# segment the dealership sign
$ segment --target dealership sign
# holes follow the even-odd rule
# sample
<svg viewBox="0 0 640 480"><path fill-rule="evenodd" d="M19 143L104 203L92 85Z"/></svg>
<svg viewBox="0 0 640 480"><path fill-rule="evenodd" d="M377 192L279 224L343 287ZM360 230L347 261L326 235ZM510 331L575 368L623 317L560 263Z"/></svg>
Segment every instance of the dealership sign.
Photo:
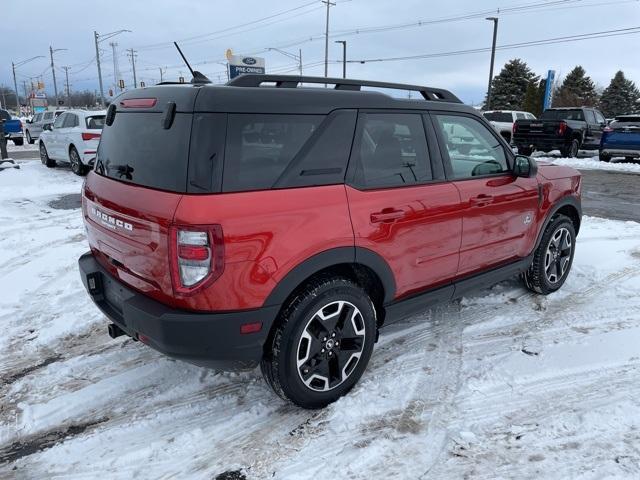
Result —
<svg viewBox="0 0 640 480"><path fill-rule="evenodd" d="M544 98L543 107L543 111L551 107L553 94L553 90L555 79L555 70L549 70L546 81Z"/></svg>
<svg viewBox="0 0 640 480"><path fill-rule="evenodd" d="M229 75L231 79L243 74L265 74L265 62L264 58L255 57L239 55L228 55L229 65Z"/></svg>

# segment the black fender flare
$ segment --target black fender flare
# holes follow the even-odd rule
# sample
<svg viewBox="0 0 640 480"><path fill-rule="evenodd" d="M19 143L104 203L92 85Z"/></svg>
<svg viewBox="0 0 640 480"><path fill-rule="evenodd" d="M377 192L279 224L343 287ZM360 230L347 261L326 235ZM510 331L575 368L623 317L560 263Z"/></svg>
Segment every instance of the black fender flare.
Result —
<svg viewBox="0 0 640 480"><path fill-rule="evenodd" d="M290 270L272 291L264 302L263 306L282 305L295 289L300 286L303 282L315 274L324 269L343 264L359 264L370 268L379 278L384 289L384 304L391 302L395 296L396 289L395 278L389 265L380 255L368 249L361 247L337 247L319 253L307 259Z"/></svg>
<svg viewBox="0 0 640 480"><path fill-rule="evenodd" d="M573 196L566 196L563 197L555 203L553 205L550 209L540 230L538 233L535 245L533 251L535 251L539 246L545 231L551 220L558 211L562 208L568 206L574 207L578 213L579 220L581 224L582 211L581 204L579 200ZM578 229L576 229L576 234L578 233Z"/></svg>

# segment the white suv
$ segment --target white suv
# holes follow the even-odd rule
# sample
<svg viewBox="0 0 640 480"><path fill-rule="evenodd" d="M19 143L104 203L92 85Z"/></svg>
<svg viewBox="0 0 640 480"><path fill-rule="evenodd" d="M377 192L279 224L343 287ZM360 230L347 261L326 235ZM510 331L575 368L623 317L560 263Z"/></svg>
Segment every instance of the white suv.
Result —
<svg viewBox="0 0 640 480"><path fill-rule="evenodd" d="M488 120L499 134L510 144L512 140L513 126L516 120L522 119L531 120L537 119L534 115L528 112L520 111L498 110L491 111L486 111L481 114Z"/></svg>
<svg viewBox="0 0 640 480"><path fill-rule="evenodd" d="M93 165L105 118L106 111L69 110L60 115L52 125L45 126L45 130L39 137L39 150L42 163L49 167L54 167L57 162L69 163L73 172L79 175L84 175Z"/></svg>

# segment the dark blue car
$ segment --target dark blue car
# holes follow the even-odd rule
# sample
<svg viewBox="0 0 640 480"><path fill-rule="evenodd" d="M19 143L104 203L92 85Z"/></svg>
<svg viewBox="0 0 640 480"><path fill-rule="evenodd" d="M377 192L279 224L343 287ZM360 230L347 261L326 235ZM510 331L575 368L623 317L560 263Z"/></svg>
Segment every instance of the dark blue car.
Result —
<svg viewBox="0 0 640 480"><path fill-rule="evenodd" d="M618 115L603 131L599 151L599 160L608 162L614 157L623 157L628 161L640 158L640 114Z"/></svg>

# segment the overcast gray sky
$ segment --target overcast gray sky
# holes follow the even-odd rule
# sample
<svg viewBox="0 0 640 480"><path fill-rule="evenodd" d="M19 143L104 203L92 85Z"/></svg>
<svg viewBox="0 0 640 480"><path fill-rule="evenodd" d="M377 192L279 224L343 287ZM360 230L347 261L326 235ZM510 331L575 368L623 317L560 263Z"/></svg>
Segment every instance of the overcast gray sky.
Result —
<svg viewBox="0 0 640 480"><path fill-rule="evenodd" d="M301 48L305 74L323 75L325 9L320 0L283 0L276 2L253 0L192 0L181 2L173 0L112 0L100 3L83 0L65 0L57 2L32 0L28 2L3 2L1 18L0 83L12 87L11 64L39 55L46 56L17 68L20 94L23 80L42 75L48 91L52 91L51 71L49 67L49 46L69 49L56 53L58 88L62 89L64 73L62 66L69 65L71 89L98 89L93 30L103 34L122 29L131 30L101 44L105 89L114 84L111 41L116 41L119 70L126 83L132 83L131 64L125 49L136 48L138 79L151 83L160 80L159 67L166 67L165 80L188 74L170 41L180 40L187 58L215 82L224 77L225 67L215 62L223 62L227 47L239 54L256 54L268 47L279 47L296 54ZM333 41L343 39L348 41L348 60L362 60L439 53L491 47L492 23L484 19L492 9L499 18L498 46L503 45L636 27L640 27L640 0L337 0L337 5L331 8L330 75L341 76L342 47ZM495 74L507 60L520 56L538 75L554 68L561 76L580 63L598 85L604 87L617 70L622 69L628 77L640 85L640 33L629 35L497 51ZM387 62L349 63L348 77L423 84L450 89L468 103L481 103L486 90L490 52ZM266 57L267 72L297 73L296 62L275 51L259 55ZM448 19L461 16L470 18L374 32L353 33L354 30ZM513 11L505 9L542 3L537 7Z"/></svg>

